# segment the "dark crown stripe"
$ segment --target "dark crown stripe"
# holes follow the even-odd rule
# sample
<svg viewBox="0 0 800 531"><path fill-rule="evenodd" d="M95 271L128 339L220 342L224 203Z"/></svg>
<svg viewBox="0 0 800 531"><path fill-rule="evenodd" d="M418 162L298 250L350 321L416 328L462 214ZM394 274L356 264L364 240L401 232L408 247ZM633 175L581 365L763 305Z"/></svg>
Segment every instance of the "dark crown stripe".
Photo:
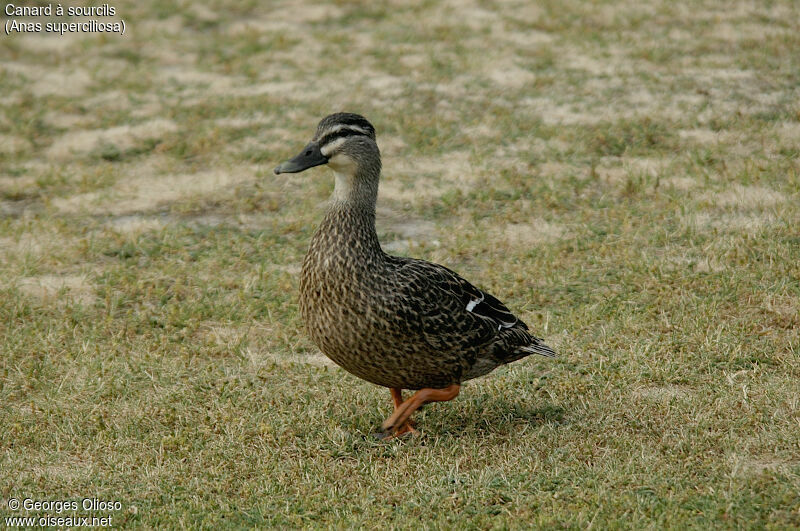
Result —
<svg viewBox="0 0 800 531"><path fill-rule="evenodd" d="M372 125L368 121L362 117L357 115L350 115L342 117L338 120L338 123L346 125L352 125L360 127L369 131L373 131L374 129Z"/></svg>
<svg viewBox="0 0 800 531"><path fill-rule="evenodd" d="M369 121L359 114L342 112L332 114L322 120L323 124L330 126L342 124L352 125L356 125L373 129L373 128Z"/></svg>

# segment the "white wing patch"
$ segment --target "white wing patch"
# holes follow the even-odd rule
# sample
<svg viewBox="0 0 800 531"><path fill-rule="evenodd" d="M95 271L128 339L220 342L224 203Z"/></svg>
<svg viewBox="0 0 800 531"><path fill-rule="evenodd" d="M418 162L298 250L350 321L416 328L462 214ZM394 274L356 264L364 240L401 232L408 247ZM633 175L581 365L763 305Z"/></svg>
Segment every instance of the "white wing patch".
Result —
<svg viewBox="0 0 800 531"><path fill-rule="evenodd" d="M466 311L473 313L492 319L498 323L498 331L503 329L512 328L518 322L517 318L512 321L506 321L501 319L493 313L499 313L508 314L511 318L515 317L509 313L507 309L503 308L502 312L492 307L491 298L488 304L489 313L475 312L476 307L485 301L486 295L483 291L477 290L480 295L479 297L469 301L466 306ZM486 311L486 307L481 309Z"/></svg>
<svg viewBox="0 0 800 531"><path fill-rule="evenodd" d="M466 307L467 312L472 312L476 306L482 302L483 302L484 298L485 298L483 293L481 291L481 295L480 298L473 300L469 301Z"/></svg>

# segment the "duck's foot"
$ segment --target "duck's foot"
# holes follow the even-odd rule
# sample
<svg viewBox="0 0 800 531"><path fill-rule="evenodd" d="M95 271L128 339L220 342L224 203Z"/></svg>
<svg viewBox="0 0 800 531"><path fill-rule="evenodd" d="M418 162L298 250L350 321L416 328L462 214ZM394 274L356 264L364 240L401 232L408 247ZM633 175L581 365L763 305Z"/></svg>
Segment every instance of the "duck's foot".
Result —
<svg viewBox="0 0 800 531"><path fill-rule="evenodd" d="M442 389L435 389L427 388L419 390L410 398L395 408L394 414L382 424L382 428L388 432L398 431L404 428L408 422L411 414L425 404L430 402L439 401L447 401L456 397L460 391L460 384L454 384Z"/></svg>
<svg viewBox="0 0 800 531"><path fill-rule="evenodd" d="M402 437L419 436L420 432L414 428L413 421L409 420L394 431L389 430L382 432L374 433L373 437L380 440L387 440Z"/></svg>
<svg viewBox="0 0 800 531"><path fill-rule="evenodd" d="M381 433L375 435L383 439L395 438L410 434L414 436L421 434L414 427L414 422L409 417L399 428L392 430L387 430ZM390 388L390 392L394 403L394 410L395 412L402 406L404 401L401 388Z"/></svg>
<svg viewBox="0 0 800 531"><path fill-rule="evenodd" d="M405 436L419 436L420 432L414 428L413 422L409 419L401 426L397 429L395 431L391 436L393 438Z"/></svg>

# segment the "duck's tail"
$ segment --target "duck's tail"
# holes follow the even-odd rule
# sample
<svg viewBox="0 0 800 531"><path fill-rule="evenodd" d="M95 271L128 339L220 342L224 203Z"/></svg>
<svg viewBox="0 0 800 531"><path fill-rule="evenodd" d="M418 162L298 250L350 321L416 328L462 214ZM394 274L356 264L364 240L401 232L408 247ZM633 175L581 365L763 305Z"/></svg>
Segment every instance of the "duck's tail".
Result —
<svg viewBox="0 0 800 531"><path fill-rule="evenodd" d="M557 355L555 351L549 346L544 343L539 339L534 337L532 342L530 344L523 346L517 348L517 351L522 352L528 354L535 354L547 357L556 357Z"/></svg>

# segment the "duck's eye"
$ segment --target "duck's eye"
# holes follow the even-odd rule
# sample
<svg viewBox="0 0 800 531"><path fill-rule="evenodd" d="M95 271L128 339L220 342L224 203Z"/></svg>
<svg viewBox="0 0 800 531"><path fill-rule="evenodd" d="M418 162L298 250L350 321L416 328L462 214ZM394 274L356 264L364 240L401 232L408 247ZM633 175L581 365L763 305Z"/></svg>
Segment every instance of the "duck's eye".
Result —
<svg viewBox="0 0 800 531"><path fill-rule="evenodd" d="M305 156L308 156L312 154L312 151L311 150L307 150L305 154Z"/></svg>

